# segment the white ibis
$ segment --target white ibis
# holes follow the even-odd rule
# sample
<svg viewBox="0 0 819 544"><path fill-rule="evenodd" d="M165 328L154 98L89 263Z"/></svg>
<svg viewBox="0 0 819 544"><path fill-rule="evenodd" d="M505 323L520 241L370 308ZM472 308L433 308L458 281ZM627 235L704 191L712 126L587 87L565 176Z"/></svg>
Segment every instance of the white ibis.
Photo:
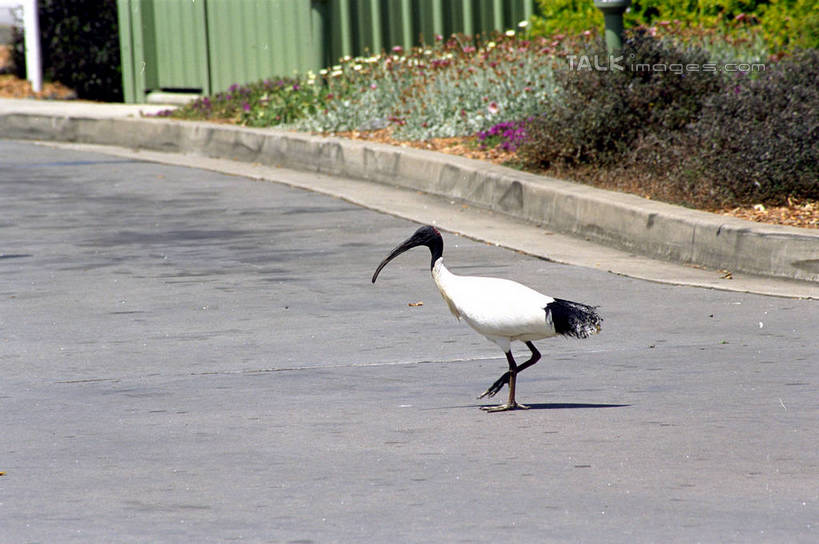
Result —
<svg viewBox="0 0 819 544"><path fill-rule="evenodd" d="M397 256L416 246L427 246L431 253L431 273L437 287L452 313L502 349L507 358L509 369L478 398L492 397L508 383L509 395L507 403L482 409L492 412L529 408L515 401L516 375L536 363L542 357L532 341L558 335L580 338L599 332L602 320L595 307L584 304L547 296L516 282L498 278L455 275L442 264L443 240L439 231L433 226L423 226L397 247L379 264L372 277L374 284L382 269ZM510 349L513 341L523 342L531 350L531 358L518 366Z"/></svg>

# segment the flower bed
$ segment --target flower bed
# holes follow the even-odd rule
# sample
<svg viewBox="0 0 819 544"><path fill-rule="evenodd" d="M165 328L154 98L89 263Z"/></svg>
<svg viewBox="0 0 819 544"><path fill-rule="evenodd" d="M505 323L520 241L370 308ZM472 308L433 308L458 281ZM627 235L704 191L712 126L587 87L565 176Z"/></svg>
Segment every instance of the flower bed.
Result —
<svg viewBox="0 0 819 544"><path fill-rule="evenodd" d="M512 31L481 41L457 35L405 51L399 47L370 57L347 58L319 73L265 80L195 101L171 114L178 118L225 120L251 126L275 126L322 133L384 135L393 141L426 142L436 139L458 139L457 148L490 151L511 165L608 188L634 192L643 196L706 209L785 205L790 197L794 203L819 200L819 112L819 90L798 82L818 79L816 51L771 57L754 27L727 35L668 22L630 32L623 58L608 59L599 37L590 30L575 36L538 37ZM766 148L776 149L776 156L766 156Z"/></svg>

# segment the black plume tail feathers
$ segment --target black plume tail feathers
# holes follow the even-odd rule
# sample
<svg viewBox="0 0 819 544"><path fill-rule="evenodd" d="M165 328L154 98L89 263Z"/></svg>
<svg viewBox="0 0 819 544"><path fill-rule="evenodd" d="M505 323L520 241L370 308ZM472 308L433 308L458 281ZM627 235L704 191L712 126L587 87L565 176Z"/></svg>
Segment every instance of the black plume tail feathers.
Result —
<svg viewBox="0 0 819 544"><path fill-rule="evenodd" d="M552 324L557 334L578 338L585 338L600 331L603 318L596 312L596 307L566 300L556 298L544 308L547 322Z"/></svg>

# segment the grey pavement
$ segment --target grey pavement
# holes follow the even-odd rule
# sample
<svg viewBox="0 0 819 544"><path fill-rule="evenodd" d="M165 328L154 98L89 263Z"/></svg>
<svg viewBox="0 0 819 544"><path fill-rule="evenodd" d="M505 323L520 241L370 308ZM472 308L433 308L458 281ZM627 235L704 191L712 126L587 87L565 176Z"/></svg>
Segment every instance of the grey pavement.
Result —
<svg viewBox="0 0 819 544"><path fill-rule="evenodd" d="M476 397L506 369L498 349L452 318L428 275L428 255L418 249L399 258L371 285L373 267L418 225L327 196L279 184L125 157L0 140L0 472L0 542L816 542L819 531L819 480L817 370L819 302L653 283L589 268L559 264L445 232L445 258L453 272L509 277L552 295L599 305L605 319L603 333L584 342L559 339L539 342L545 360L520 375L518 397L534 409L504 414L484 414Z"/></svg>

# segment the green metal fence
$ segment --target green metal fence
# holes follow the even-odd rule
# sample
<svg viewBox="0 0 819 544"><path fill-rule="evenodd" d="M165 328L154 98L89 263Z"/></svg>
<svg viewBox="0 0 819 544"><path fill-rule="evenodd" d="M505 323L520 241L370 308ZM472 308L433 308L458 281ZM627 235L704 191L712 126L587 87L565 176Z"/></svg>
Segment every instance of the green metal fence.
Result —
<svg viewBox="0 0 819 544"><path fill-rule="evenodd" d="M143 102L151 91L189 92L209 94L225 90L235 83L246 83L276 75L291 75L295 72L315 71L336 63L340 57L376 53L397 45L408 48L423 40L429 44L439 35L447 36L453 33L477 34L509 29L533 14L535 0L118 0L124 93L127 102Z"/></svg>

